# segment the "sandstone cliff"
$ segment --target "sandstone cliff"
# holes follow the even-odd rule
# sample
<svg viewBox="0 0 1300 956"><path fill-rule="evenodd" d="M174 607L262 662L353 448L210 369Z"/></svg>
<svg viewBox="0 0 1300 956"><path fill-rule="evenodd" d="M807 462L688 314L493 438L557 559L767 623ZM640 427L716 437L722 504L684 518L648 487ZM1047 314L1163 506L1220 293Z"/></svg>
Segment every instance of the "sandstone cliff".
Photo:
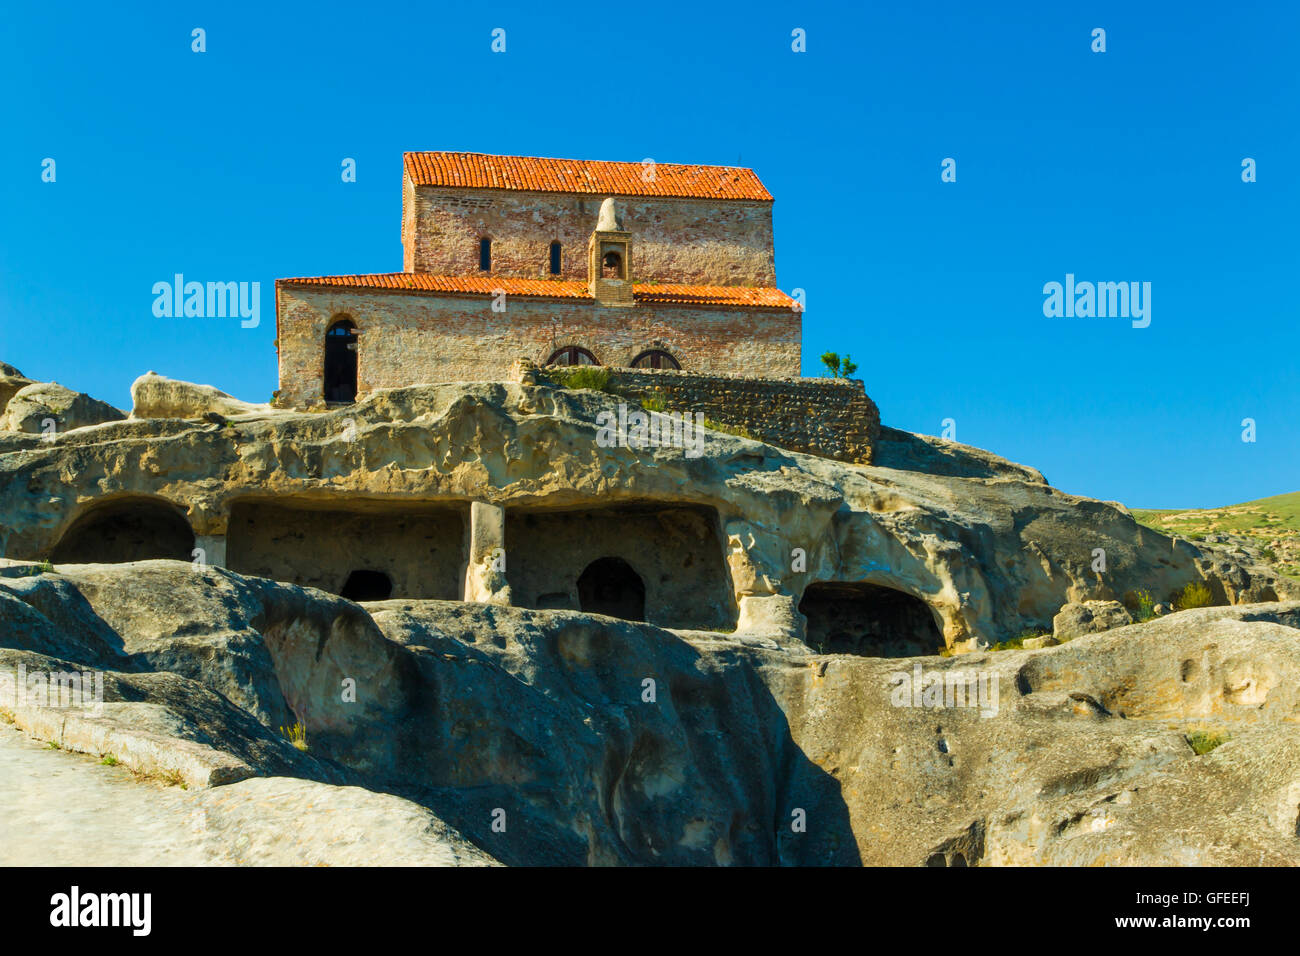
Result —
<svg viewBox="0 0 1300 956"><path fill-rule="evenodd" d="M204 824L173 841L179 862L367 862L367 841L388 839L407 863L898 864L1300 864L1298 748L1300 591L1250 551L1171 538L1139 525L1122 506L1061 493L1035 470L965 446L882 427L869 465L842 464L707 428L655 446L609 436L608 423L630 416L624 398L519 382L420 386L376 392L354 406L307 412L248 405L212 388L142 376L130 419L1 367L22 413L0 432L0 668L2 716L26 734L172 786L158 800L160 828L197 811ZM99 674L103 707L70 707L25 693L21 676ZM12 731L0 736L0 768L37 777L51 760L90 759L21 747ZM1118 627L1154 602L1170 602L1191 583L1215 606ZM148 814L126 784L105 784L105 799L137 823ZM21 831L32 810L21 801L1 816ZM28 428L38 398L57 427ZM255 809L269 799L285 808L276 818ZM1033 650L989 650L1010 640Z"/></svg>

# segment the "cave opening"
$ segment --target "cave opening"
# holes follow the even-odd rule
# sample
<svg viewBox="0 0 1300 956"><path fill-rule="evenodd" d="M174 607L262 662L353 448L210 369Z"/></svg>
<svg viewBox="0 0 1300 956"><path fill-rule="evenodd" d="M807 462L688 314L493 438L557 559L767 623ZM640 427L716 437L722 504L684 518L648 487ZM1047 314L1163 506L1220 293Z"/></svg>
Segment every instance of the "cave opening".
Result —
<svg viewBox="0 0 1300 956"><path fill-rule="evenodd" d="M645 585L641 578L627 562L617 557L603 557L590 563L581 574L577 582L580 607L583 612L601 614L636 621L645 621Z"/></svg>
<svg viewBox="0 0 1300 956"><path fill-rule="evenodd" d="M364 569L358 569L350 572L340 592L340 596L356 602L385 600L393 595L393 581L389 575L380 571Z"/></svg>
<svg viewBox="0 0 1300 956"><path fill-rule="evenodd" d="M932 609L920 598L898 590L874 584L841 582L817 582L808 586L798 608L807 620L807 638L810 645L822 652L875 657L904 657L936 654L946 646Z"/></svg>
<svg viewBox="0 0 1300 956"><path fill-rule="evenodd" d="M94 508L76 520L60 539L51 554L51 562L58 564L119 563L152 559L170 559L190 561L195 545L194 533L185 517L171 504L155 499L132 498L120 500Z"/></svg>

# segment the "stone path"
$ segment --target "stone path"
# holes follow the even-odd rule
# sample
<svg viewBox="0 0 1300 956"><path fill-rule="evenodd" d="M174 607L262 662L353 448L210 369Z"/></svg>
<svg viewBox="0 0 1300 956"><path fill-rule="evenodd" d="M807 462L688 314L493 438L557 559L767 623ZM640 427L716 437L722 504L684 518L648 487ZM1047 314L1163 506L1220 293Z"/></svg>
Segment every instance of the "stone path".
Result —
<svg viewBox="0 0 1300 956"><path fill-rule="evenodd" d="M424 807L393 795L284 777L255 778L212 789L189 791L136 776L120 766L105 766L95 757L53 750L6 723L0 723L0 865L135 866L253 865L373 865L430 866L493 865L496 861L476 848Z"/></svg>
<svg viewBox="0 0 1300 956"><path fill-rule="evenodd" d="M194 796L178 788L138 779L124 768L104 766L94 757L50 750L47 743L33 740L9 724L0 723L0 865L135 866L160 865L201 865L212 861L189 822L196 806Z"/></svg>

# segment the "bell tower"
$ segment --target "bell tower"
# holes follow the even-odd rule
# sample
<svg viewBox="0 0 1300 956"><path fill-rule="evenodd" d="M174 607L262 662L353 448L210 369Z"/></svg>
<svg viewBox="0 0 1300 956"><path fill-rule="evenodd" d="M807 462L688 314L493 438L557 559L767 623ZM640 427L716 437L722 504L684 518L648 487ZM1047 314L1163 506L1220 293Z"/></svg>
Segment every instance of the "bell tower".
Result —
<svg viewBox="0 0 1300 956"><path fill-rule="evenodd" d="M622 229L613 197L603 199L596 227L589 240L588 257L589 290L599 305L629 307L634 305L631 265L631 233Z"/></svg>

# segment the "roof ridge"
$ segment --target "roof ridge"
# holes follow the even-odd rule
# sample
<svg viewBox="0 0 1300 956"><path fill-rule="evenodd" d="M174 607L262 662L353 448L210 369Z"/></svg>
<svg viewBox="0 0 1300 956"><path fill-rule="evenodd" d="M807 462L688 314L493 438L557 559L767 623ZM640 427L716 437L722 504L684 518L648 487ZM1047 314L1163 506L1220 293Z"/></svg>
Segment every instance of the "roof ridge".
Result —
<svg viewBox="0 0 1300 956"><path fill-rule="evenodd" d="M644 161L633 160L599 159L575 157L540 156L528 154L517 154L511 153L501 154L467 150L453 150L427 149L425 150L404 150L403 155L437 154L463 156L481 156L493 158L520 159L533 159L562 162L595 163L614 163L625 165L640 166ZM691 163L660 161L654 161L657 166L670 166L740 170L752 172L752 167L713 163Z"/></svg>
<svg viewBox="0 0 1300 956"><path fill-rule="evenodd" d="M653 175L646 177L647 161L577 159L435 150L403 152L404 171L415 186L610 195L649 196L771 202L773 197L751 167L653 162Z"/></svg>

